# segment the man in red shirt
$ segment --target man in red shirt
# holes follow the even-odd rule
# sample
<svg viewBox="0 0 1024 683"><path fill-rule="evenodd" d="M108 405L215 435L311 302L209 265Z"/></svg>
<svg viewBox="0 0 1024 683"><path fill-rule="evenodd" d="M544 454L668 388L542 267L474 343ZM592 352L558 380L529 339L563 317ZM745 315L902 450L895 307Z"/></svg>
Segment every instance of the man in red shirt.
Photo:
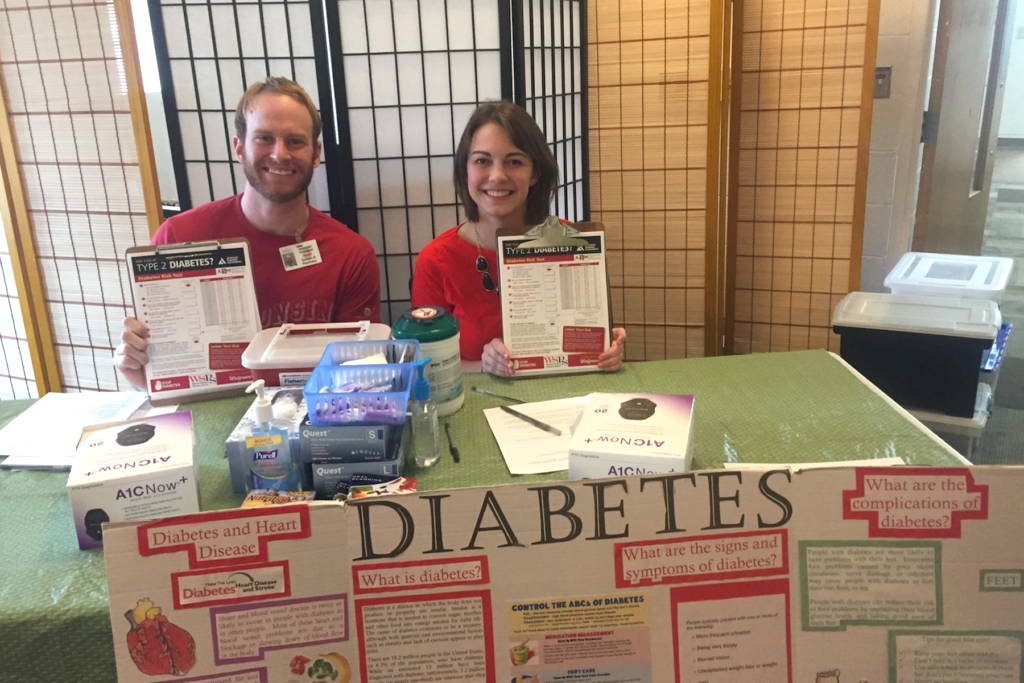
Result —
<svg viewBox="0 0 1024 683"><path fill-rule="evenodd" d="M235 117L236 135L233 140L236 159L242 164L247 183L242 194L205 204L163 222L150 243L161 244L245 237L249 243L257 301L262 327L274 327L286 323L342 322L364 320L380 322L380 277L375 251L366 239L305 203L305 192L320 161L320 117L308 94L297 84L285 78L273 77L249 87L239 103ZM144 389L149 331L137 318L125 318L121 345L115 350L114 364L133 386ZM309 266L297 268L291 249L298 243L314 243L321 260Z"/></svg>

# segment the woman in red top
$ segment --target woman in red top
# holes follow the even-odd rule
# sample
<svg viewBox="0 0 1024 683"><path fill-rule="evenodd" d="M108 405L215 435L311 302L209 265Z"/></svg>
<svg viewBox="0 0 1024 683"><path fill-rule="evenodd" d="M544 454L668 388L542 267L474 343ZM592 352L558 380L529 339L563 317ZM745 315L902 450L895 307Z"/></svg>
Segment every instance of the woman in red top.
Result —
<svg viewBox="0 0 1024 683"><path fill-rule="evenodd" d="M509 352L502 340L501 308L497 290L496 231L500 228L514 228L524 231L546 219L557 184L558 167L538 126L526 111L509 101L483 103L472 115L461 138L454 160L454 183L469 220L437 236L417 256L412 286L412 306L439 305L458 318L460 325L460 348L463 370L469 372L482 371L507 378L514 373ZM616 371L621 365L625 329L614 328L611 335L611 345L599 357L598 366L607 371Z"/></svg>

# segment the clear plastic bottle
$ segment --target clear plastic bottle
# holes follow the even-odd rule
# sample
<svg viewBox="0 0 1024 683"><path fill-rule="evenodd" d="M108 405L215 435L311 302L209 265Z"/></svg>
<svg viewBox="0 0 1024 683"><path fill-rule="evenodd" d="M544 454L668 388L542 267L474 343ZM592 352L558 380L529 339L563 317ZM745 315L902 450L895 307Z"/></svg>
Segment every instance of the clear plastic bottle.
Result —
<svg viewBox="0 0 1024 683"><path fill-rule="evenodd" d="M409 403L413 445L413 453L417 467L430 467L436 464L440 458L440 450L437 408L433 400L430 396L430 384L423 376L424 367L430 361L429 357L418 360L416 367L417 377L413 384L412 394L414 399Z"/></svg>
<svg viewBox="0 0 1024 683"><path fill-rule="evenodd" d="M290 431L294 426L291 422L274 418L270 399L264 395L264 381L260 379L252 383L247 389L247 393L257 392L256 424L246 436L246 461L249 470L246 483L248 489L291 491L301 490L299 467L297 455L290 452Z"/></svg>

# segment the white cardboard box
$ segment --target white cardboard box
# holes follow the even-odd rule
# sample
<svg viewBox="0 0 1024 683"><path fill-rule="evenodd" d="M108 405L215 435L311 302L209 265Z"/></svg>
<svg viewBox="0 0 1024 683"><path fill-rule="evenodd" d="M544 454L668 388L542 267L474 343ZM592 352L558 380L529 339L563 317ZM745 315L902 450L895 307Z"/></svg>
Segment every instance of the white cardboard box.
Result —
<svg viewBox="0 0 1024 683"><path fill-rule="evenodd" d="M68 480L67 486L80 549L102 547L102 523L158 518L200 511L191 416L191 411L181 411L110 425L98 425L84 430Z"/></svg>
<svg viewBox="0 0 1024 683"><path fill-rule="evenodd" d="M569 478L574 479L685 471L690 470L692 454L692 413L694 396L688 395L594 393L583 411L573 434L569 450Z"/></svg>

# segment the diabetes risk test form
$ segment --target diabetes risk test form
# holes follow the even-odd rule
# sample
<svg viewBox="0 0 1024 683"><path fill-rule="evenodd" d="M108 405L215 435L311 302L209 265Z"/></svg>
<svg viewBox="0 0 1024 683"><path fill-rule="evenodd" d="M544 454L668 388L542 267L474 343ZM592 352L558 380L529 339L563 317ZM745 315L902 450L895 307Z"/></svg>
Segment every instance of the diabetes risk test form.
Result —
<svg viewBox="0 0 1024 683"><path fill-rule="evenodd" d="M535 237L529 232L524 236L498 236L503 335L517 376L536 374L588 372L597 370L598 357L609 344L610 333L608 293L603 232L574 232L570 234L548 237Z"/></svg>
<svg viewBox="0 0 1024 683"><path fill-rule="evenodd" d="M127 253L136 316L150 331L147 372L147 387L151 402L180 401L182 397L230 392L251 382L251 372L242 367L241 354L260 328L248 244L244 239L131 248Z"/></svg>

